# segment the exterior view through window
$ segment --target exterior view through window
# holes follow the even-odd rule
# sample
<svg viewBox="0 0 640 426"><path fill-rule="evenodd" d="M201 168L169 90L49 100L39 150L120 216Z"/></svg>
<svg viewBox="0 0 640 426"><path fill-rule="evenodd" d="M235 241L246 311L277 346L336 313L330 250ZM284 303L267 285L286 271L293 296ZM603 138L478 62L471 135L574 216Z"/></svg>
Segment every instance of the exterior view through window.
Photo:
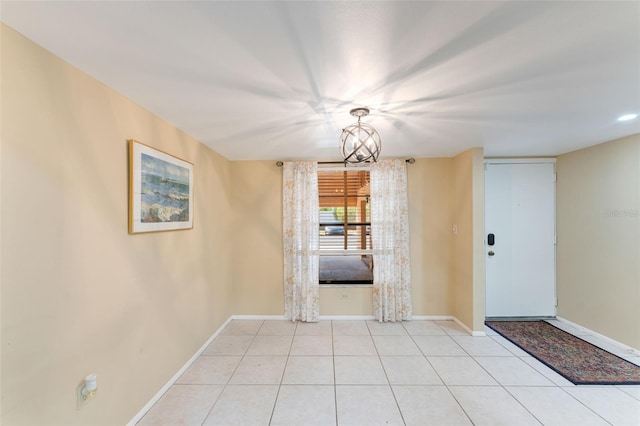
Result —
<svg viewBox="0 0 640 426"><path fill-rule="evenodd" d="M319 229L320 251L319 280L320 284L373 284L373 267L371 247L370 222L370 182L368 170L345 170L343 171L318 171L319 201Z"/></svg>

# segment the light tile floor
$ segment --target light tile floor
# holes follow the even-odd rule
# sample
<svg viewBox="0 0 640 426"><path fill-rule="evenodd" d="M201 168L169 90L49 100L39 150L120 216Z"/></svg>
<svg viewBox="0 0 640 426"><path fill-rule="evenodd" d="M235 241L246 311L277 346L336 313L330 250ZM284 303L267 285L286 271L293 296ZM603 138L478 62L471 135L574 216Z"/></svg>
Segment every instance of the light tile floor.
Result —
<svg viewBox="0 0 640 426"><path fill-rule="evenodd" d="M418 321L380 324L374 321L323 321L313 324L276 321L233 320L142 419L139 425L359 425L572 425L640 425L640 386L576 386L489 329L486 337L471 337L453 321ZM553 321L564 329L640 365L640 357L575 328Z"/></svg>

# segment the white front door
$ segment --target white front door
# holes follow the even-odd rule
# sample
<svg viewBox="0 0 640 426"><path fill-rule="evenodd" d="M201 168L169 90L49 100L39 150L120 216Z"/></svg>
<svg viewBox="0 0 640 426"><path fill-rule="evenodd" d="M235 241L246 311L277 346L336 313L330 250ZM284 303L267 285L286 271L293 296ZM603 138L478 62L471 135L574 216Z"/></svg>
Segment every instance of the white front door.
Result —
<svg viewBox="0 0 640 426"><path fill-rule="evenodd" d="M556 313L555 262L555 166L553 162L539 163L493 163L486 159L485 166L485 233L486 287L486 317L553 317Z"/></svg>

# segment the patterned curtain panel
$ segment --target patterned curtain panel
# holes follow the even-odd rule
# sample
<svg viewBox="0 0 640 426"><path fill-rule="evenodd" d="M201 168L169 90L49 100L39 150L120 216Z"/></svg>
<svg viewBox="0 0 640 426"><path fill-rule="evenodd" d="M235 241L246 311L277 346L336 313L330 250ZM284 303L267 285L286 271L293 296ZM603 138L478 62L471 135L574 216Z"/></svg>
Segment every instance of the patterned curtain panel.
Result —
<svg viewBox="0 0 640 426"><path fill-rule="evenodd" d="M410 320L412 314L410 276L409 236L407 182L406 162L402 160L381 160L371 166L370 176L371 182L371 230L374 266L373 271L373 303L374 315L377 320L383 322L391 321Z"/></svg>
<svg viewBox="0 0 640 426"><path fill-rule="evenodd" d="M294 321L317 322L319 317L319 211L317 169L317 162L285 162L283 168L283 210L284 256L284 277L285 317Z"/></svg>

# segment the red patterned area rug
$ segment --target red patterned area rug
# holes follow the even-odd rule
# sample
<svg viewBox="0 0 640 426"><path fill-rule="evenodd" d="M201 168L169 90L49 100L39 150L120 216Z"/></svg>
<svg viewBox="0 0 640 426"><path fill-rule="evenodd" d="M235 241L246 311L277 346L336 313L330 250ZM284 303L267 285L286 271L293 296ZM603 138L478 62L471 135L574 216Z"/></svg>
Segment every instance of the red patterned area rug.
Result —
<svg viewBox="0 0 640 426"><path fill-rule="evenodd" d="M486 325L525 351L575 384L605 385L635 385L640 384L640 367L634 364L564 331L544 321L487 321Z"/></svg>

